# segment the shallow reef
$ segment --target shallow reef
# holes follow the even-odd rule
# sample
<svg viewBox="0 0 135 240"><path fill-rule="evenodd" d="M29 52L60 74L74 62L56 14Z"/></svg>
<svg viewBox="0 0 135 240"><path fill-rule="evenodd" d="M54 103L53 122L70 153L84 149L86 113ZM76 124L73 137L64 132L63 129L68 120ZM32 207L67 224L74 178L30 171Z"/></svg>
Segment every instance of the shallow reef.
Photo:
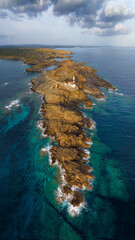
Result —
<svg viewBox="0 0 135 240"><path fill-rule="evenodd" d="M54 166L57 165L59 170L59 187L55 193L56 197L59 202L68 202L68 212L73 216L77 215L84 206L84 190L92 191L94 176L92 173L93 169L89 164L89 149L92 144L92 139L86 135L86 130L94 127L91 120L84 116L79 109L81 103L86 108L92 109L93 103L89 98L89 94L97 99L106 98L100 89L100 87L104 87L107 89L115 89L112 85L99 78L95 73L95 70L87 66L84 66L84 63L78 64L75 64L72 60L68 59L67 60L61 61L59 67L50 71L42 71L40 76L32 80L33 85L32 90L44 96L44 102L41 107L41 111L43 119L41 122L44 136L49 136L54 138L57 144L49 149L50 165ZM75 87L69 86L69 83L75 82Z"/></svg>
<svg viewBox="0 0 135 240"><path fill-rule="evenodd" d="M33 85L32 90L40 94L44 97L44 102L41 107L41 111L43 120L38 123L38 125L43 131L43 136L48 136L55 140L55 145L47 149L42 149L42 154L48 151L49 153L49 163L53 166L57 165L59 172L58 176L59 180L59 188L55 191L56 199L60 202L68 202L68 212L73 216L78 215L80 211L85 205L84 194L84 190L92 191L94 176L92 173L93 169L89 164L89 149L92 144L91 138L87 136L87 129L91 130L94 126L91 120L84 116L80 110L80 105L84 105L84 108L91 109L93 106L93 102L91 101L89 96L95 97L98 100L106 98L100 88L103 87L114 90L115 88L97 75L96 70L88 66L84 63L74 63L70 58L71 52L62 50L34 48L12 48L10 49L6 48L4 49L0 49L0 58L11 59L22 59L25 63L33 65L25 71L41 72L42 73L31 81ZM48 72L43 69L54 65L58 67L55 69ZM55 61L59 58L67 58L66 60L60 61Z"/></svg>

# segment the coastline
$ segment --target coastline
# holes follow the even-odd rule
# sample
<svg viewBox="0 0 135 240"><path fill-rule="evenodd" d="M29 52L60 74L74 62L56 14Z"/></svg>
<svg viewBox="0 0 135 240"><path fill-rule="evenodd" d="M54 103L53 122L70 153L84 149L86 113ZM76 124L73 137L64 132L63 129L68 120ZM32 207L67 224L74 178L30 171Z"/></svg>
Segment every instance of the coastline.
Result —
<svg viewBox="0 0 135 240"><path fill-rule="evenodd" d="M55 137L55 142L58 144L49 149L50 159L50 164L53 166L58 165L59 171L59 180L60 184L58 189L56 192L56 199L60 202L67 202L69 214L72 216L78 215L81 209L85 206L84 195L84 190L92 190L92 186L94 177L91 173L93 169L88 164L89 155L87 151L92 143L90 138L86 135L86 129L91 129L92 125L91 120L82 115L79 109L79 104L83 104L87 108L92 108L93 104L88 97L89 94L97 99L104 99L105 97L99 87L103 87L114 90L113 86L97 76L94 69L84 65L84 64L75 63L69 59L59 62L58 68L47 72L40 68L46 66L50 67L50 61L52 66L57 64L51 61L55 56L50 55L48 60L44 63L36 63L33 67L28 69L28 71L34 71L41 72L41 75L32 80L33 85L32 90L44 96L44 102L41 110L43 118L42 125L44 136L48 136ZM73 81L73 77L75 77L75 83L76 87L74 90L72 86L67 88L66 84ZM65 50L63 57L65 58Z"/></svg>

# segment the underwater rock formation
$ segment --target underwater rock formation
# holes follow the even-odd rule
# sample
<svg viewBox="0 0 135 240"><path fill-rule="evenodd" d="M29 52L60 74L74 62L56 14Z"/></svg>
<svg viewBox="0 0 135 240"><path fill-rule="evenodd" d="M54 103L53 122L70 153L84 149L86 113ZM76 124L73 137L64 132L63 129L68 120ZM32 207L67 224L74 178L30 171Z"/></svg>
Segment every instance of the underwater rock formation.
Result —
<svg viewBox="0 0 135 240"><path fill-rule="evenodd" d="M4 48L0 50L0 58L11 59L21 59L26 63L32 65L27 71L42 72L39 76L32 80L33 85L32 90L44 96L44 102L41 107L41 111L43 120L38 123L38 126L42 128L44 136L54 137L56 145L54 146L42 149L42 155L48 151L49 151L49 159L50 165L54 166L57 165L59 170L59 186L56 192L56 198L59 202L63 202L67 201L68 205L68 212L73 216L78 215L84 204L84 190L92 190L92 188L94 177L92 173L93 169L89 164L89 149L92 143L91 138L87 136L86 129L93 129L95 125L93 121L84 116L79 109L81 104L86 108L92 109L93 105L92 101L88 98L89 94L97 99L104 99L105 97L100 88L103 87L114 90L114 87L96 75L96 70L82 63L74 63L70 58L71 52L62 50L45 49L37 48ZM43 70L43 69L54 65L58 66L55 70L47 71ZM56 61L57 58L69 58L63 61Z"/></svg>
<svg viewBox="0 0 135 240"><path fill-rule="evenodd" d="M99 87L102 87L114 89L110 84L101 79L95 74L95 70L82 64L76 64L69 59L62 62L60 66L56 69L48 72L42 71L41 75L33 80L33 90L44 96L45 103L42 105L41 110L43 118L43 130L45 135L56 138L54 139L58 146L52 146L50 150L50 164L53 166L57 165L59 169L59 187L56 192L56 197L59 202L63 202L68 201L69 209L68 207L69 213L73 216L79 213L80 209L84 206L84 190L92 190L92 186L94 178L92 174L93 168L88 165L89 153L89 149L92 143L91 138L88 137L86 133L86 129L92 129L94 125L91 120L83 116L79 109L79 104L83 104L85 107L90 108L94 107L92 101L88 98L87 93L99 99L105 97ZM75 88L69 87L68 83L73 81L74 76L76 86Z"/></svg>

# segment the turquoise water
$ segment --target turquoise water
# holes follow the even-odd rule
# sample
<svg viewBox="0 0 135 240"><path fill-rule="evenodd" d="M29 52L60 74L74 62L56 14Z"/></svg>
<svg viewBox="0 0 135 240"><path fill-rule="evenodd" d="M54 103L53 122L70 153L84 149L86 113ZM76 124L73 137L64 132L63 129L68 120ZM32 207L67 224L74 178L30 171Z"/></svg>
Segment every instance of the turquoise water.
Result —
<svg viewBox="0 0 135 240"><path fill-rule="evenodd" d="M118 89L116 93L109 93L104 90L107 97L106 102L98 102L93 99L96 104L92 110L84 110L85 114L96 122L96 130L86 132L92 137L93 143L91 150L90 164L93 166L95 178L93 192L85 192L86 207L77 218L71 218L67 212L66 207L59 205L55 200L54 192L58 185L57 174L57 168L53 168L48 164L48 155L42 156L40 153L40 149L51 144L49 138L43 138L40 131L37 127L37 123L40 118L39 109L42 101L40 96L30 91L30 80L38 74L24 72L27 67L22 61L0 60L0 149L0 167L1 171L0 178L0 240L48 240L52 239L65 240L73 239L80 240L84 239L89 240L101 239L104 240L130 240L135 239L135 232L134 228L135 222L135 155L135 108L134 104L135 94L135 48L112 48L106 47L102 48L95 47L91 48L72 48L73 53L72 60L83 61L98 70L98 74L112 84ZM5 109L13 100L18 100L17 104Z"/></svg>

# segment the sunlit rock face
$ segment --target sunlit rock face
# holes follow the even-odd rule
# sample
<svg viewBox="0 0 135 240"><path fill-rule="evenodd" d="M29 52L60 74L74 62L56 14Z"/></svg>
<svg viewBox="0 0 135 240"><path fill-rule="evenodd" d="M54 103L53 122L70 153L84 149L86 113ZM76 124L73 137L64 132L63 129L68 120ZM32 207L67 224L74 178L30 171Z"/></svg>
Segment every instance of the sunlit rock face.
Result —
<svg viewBox="0 0 135 240"><path fill-rule="evenodd" d="M71 61L70 56L71 52L61 50L29 48L27 49L16 48L8 50L4 49L0 50L0 57L8 59L22 59L25 63L33 65L27 71L41 72L40 76L32 80L33 85L32 90L44 96L44 102L41 107L41 111L43 120L38 122L38 126L42 131L43 138L44 137L48 136L55 139L55 146L40 149L42 154L49 153L49 163L53 166L57 165L59 170L59 187L55 193L57 201L61 203L66 202L68 206L67 210L71 216L78 215L83 207L85 206L84 194L84 190L92 191L94 177L92 173L93 169L89 164L89 149L92 144L91 138L87 136L86 129L92 130L91 129L95 128L95 123L83 115L80 110L80 105L90 109L93 107L93 103L88 97L89 94L97 99L106 99L99 87L103 87L114 90L113 86L97 76L94 69L82 63L81 64ZM44 68L49 67L55 65L58 67L56 69L49 71L45 71ZM55 58L65 58L65 57L69 59L62 61L56 61Z"/></svg>
<svg viewBox="0 0 135 240"><path fill-rule="evenodd" d="M88 94L100 99L105 97L98 87L114 88L112 86L101 79L95 74L95 70L82 64L75 64L70 59L60 62L59 68L48 72L42 72L42 75L33 81L33 90L43 95L45 99L45 103L42 105L41 110L43 118L43 122L44 134L51 137L55 137L55 141L57 142L57 146L53 146L50 150L50 164L53 166L57 165L59 169L59 186L56 192L55 191L57 201L61 202L67 202L68 206L68 211L71 216L78 215L83 207L85 206L84 195L84 190L92 190L94 177L92 173L93 169L89 164L89 152L88 150L92 144L91 138L86 135L86 129L95 129L95 122L83 116L79 109L79 104L82 103L87 108L92 108L93 104L89 99L87 95ZM76 88L71 88L67 82L72 82L74 78Z"/></svg>

